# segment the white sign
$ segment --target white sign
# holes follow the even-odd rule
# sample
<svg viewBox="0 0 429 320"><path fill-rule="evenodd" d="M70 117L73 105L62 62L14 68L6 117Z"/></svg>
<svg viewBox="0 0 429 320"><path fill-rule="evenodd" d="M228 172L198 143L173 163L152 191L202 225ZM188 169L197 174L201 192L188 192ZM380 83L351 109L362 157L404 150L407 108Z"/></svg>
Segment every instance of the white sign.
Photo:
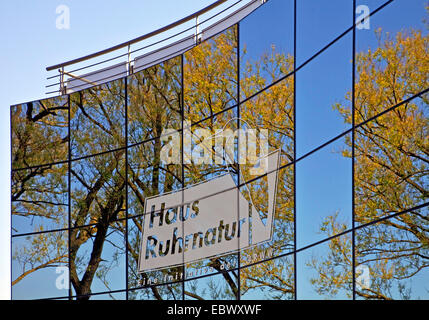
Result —
<svg viewBox="0 0 429 320"><path fill-rule="evenodd" d="M273 219L275 212L275 200L277 184L280 151L278 150L261 159L266 162L268 202L266 206L269 212L263 213L266 218L263 219L251 200L252 196L248 194L249 202L241 191L246 190L246 185L240 190L236 185L231 174L226 174L190 187L145 199L144 218L138 272L146 272L181 265L212 257L223 255L254 246L270 240L272 236Z"/></svg>

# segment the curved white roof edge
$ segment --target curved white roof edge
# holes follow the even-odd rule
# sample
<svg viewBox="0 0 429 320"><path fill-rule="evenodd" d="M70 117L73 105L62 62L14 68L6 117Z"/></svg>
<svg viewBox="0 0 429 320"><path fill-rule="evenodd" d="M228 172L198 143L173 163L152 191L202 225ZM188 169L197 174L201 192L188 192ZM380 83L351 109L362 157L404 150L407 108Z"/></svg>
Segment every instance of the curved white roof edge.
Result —
<svg viewBox="0 0 429 320"><path fill-rule="evenodd" d="M126 61L101 69L89 73L78 75L74 75L63 71L65 75L69 76L68 80L64 80L64 74L61 78L60 89L50 93L58 92L61 94L68 94L98 85L138 72L157 64L179 55L191 49L200 43L224 31L239 22L267 1L268 0L251 0L232 13L195 34L185 36L181 39L165 46L137 57L130 61Z"/></svg>

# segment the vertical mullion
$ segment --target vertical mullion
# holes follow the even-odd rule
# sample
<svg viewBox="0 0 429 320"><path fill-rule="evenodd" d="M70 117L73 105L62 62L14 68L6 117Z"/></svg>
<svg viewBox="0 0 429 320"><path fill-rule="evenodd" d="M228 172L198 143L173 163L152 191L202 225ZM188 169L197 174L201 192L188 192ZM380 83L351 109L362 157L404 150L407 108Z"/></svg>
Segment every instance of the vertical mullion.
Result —
<svg viewBox="0 0 429 320"><path fill-rule="evenodd" d="M353 9L352 16L353 20L352 49L352 280L353 300L357 299L356 298L356 288L355 277L356 279L355 270L356 261L355 250L355 62L356 40L356 29L355 20L356 0L353 0Z"/></svg>
<svg viewBox="0 0 429 320"><path fill-rule="evenodd" d="M71 121L70 118L71 114L71 110L70 95L67 96L68 112L68 161L68 216L68 226L67 230L68 236L68 263L69 279L68 290L69 300L71 300L72 294L71 284L70 269L70 263L71 263L70 259L71 255L70 256L71 240L71 130L70 125Z"/></svg>
<svg viewBox="0 0 429 320"><path fill-rule="evenodd" d="M181 168L182 190L182 210L184 210L183 191L185 187L185 183L184 162L184 54L181 54L181 95L180 102L181 108L180 106L181 116ZM186 272L185 265L183 258L183 264L182 270L183 274L181 278L182 286L182 300L185 300L185 283L184 281ZM184 229L184 221L182 221L182 236ZM184 259L184 249L183 251L183 257Z"/></svg>
<svg viewBox="0 0 429 320"><path fill-rule="evenodd" d="M125 96L125 154L125 211L125 258L125 276L126 300L130 299L129 298L129 289L128 282L129 272L128 267L129 269L128 250L128 192L128 78L124 76Z"/></svg>
<svg viewBox="0 0 429 320"><path fill-rule="evenodd" d="M9 193L10 198L8 199L12 199L12 195L13 175L13 137L12 111L15 106L11 106L10 109L10 117L9 121L10 127L10 177L10 195ZM12 228L13 224L12 213L12 202L11 200L10 207L10 224L11 230L10 228L11 240L9 245L10 251L10 299L13 300L13 291L12 287L13 276L12 272L13 254Z"/></svg>
<svg viewBox="0 0 429 320"><path fill-rule="evenodd" d="M237 34L237 129L240 130L240 124L241 126L240 117L241 113L240 112L240 70L240 22L238 22L236 30ZM241 301L241 280L240 276L241 270L241 258L240 243L238 243L238 252L237 256L238 260L237 279L237 295L236 299ZM239 201L240 185L241 181L240 176L240 164L238 161L237 166L238 170L237 185L237 205L238 221L240 221L240 212ZM238 155L237 159L239 159L240 149L239 151L240 145L240 133L238 136Z"/></svg>
<svg viewBox="0 0 429 320"><path fill-rule="evenodd" d="M294 144L293 153L293 198L294 206L293 204L294 234L294 255L293 253L294 259L294 300L298 299L297 298L297 262L296 245L297 241L296 232L297 229L296 224L296 33L297 25L296 20L297 14L297 2L298 1L294 0L294 37L293 35L294 41L294 46L293 77L293 83L294 87L293 100L293 146Z"/></svg>

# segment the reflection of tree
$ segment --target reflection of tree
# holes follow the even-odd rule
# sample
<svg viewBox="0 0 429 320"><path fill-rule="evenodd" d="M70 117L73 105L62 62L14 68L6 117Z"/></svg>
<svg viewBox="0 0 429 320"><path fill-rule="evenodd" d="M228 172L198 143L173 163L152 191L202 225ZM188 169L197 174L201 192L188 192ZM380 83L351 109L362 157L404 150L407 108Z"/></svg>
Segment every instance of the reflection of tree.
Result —
<svg viewBox="0 0 429 320"><path fill-rule="evenodd" d="M429 194L427 177L429 172L428 165L429 146L428 131L427 96L422 95L357 128L355 136L355 221L360 225L412 208L427 201ZM417 279L429 268L429 220L427 208L423 208L385 220L373 225L360 229L356 233L356 257L357 265L366 265L370 268L371 287L357 286L357 296L368 299L411 298L411 289L406 282L413 278ZM421 31L399 32L395 38L380 39L379 47L375 50L358 54L356 58L357 72L355 111L355 122L358 124L428 88L429 84L428 70L429 66L428 45L429 36L424 36ZM348 235L329 242L329 256L311 263L319 275L313 282L318 292L334 295L339 289L351 290L351 243ZM327 235L334 235L346 227L332 216L328 218L322 229ZM338 109L348 123L352 121L351 111L337 105ZM343 152L343 156L350 157L351 140L347 140L347 147Z"/></svg>
<svg viewBox="0 0 429 320"><path fill-rule="evenodd" d="M154 277L159 279L182 272L182 268L140 274L136 274L141 235L144 231L142 216L146 197L180 188L182 184L181 166L176 164L165 165L159 160L163 142L159 137L165 128L180 128L181 74L181 62L180 56L155 66L127 78L128 102L128 141L135 146L128 149L128 156L122 148L125 143L124 116L125 96L124 81L120 80L72 94L70 98L71 150L73 158L95 154L99 155L73 161L70 170L71 209L70 254L70 277L75 293L87 300L97 278L110 290L109 278L117 277L115 267L123 260L126 234L125 213L125 184L128 183L129 216L133 216L128 222L128 236L129 288L140 287L140 281ZM237 28L232 28L187 52L184 61L185 120L197 121L237 104ZM243 105L240 117L260 128L268 129L270 150L281 149L284 156L283 165L293 159L293 81L291 76ZM67 160L67 111L55 119L55 126L64 127L66 131L52 130L44 126L30 126L24 119L31 112L31 105L27 105L27 110L14 115L13 122L19 124L14 131L13 144L16 167ZM48 219L53 213L61 211L58 206L43 211L37 197L30 194L42 194L45 202L67 204L67 165L55 167L48 165L40 168L20 171L14 174L13 200L15 204L25 195L27 216L40 215ZM40 244L27 243L24 251L17 250L16 261L27 268L13 283L20 281L29 273L60 263L67 264L67 240L56 233L46 233L35 237ZM273 298L286 294L289 298L293 292L291 263L266 263L263 268L252 267L241 270L241 285L247 293L265 286ZM280 171L279 177L275 232L273 244L275 255L290 249L293 237L293 172L289 169ZM257 62L248 63L242 74L241 91L246 96L263 88L280 75L291 71L293 60L272 50ZM238 272L221 273L222 282L211 281L203 293L197 284L186 285L185 296L196 299L236 297L238 292ZM181 299L181 283L154 287L130 293L130 298L161 299ZM194 183L227 171L224 165L203 165L185 164L186 184ZM235 115L232 110L198 125L213 130L219 128ZM53 99L51 110L40 112L30 117L38 124L57 114L57 108L68 109ZM236 255L206 260L201 263L222 272L221 263L230 262L232 267L237 264ZM268 244L242 255L242 264L254 253L258 255L268 248ZM248 187L254 191L266 188L266 181L262 179ZM61 213L62 221L57 228L66 227L68 217L66 204ZM254 200L263 209L266 198L261 193ZM250 178L247 168L243 167L241 180ZM37 148L30 146L31 138L41 145ZM44 226L35 227L36 232L51 225L43 221ZM32 159L32 163L24 163L25 159ZM233 165L233 172L237 174L237 166ZM127 155L128 167L124 168ZM120 149L106 153L110 149Z"/></svg>

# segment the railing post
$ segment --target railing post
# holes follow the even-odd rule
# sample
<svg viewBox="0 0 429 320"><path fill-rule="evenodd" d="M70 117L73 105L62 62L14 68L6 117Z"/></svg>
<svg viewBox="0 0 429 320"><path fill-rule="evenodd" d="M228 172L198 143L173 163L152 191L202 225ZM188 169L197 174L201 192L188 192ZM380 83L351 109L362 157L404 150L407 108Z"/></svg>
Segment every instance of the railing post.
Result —
<svg viewBox="0 0 429 320"><path fill-rule="evenodd" d="M128 48L127 63L127 67L128 75L131 75L133 72L133 67L131 59L131 44L128 44Z"/></svg>
<svg viewBox="0 0 429 320"><path fill-rule="evenodd" d="M58 70L60 73L60 91L61 95L65 95L66 94L66 90L65 87L66 89L64 82L64 66L63 66Z"/></svg>
<svg viewBox="0 0 429 320"><path fill-rule="evenodd" d="M195 44L197 45L201 42L202 34L200 34L199 20L199 16L196 16L195 33Z"/></svg>

